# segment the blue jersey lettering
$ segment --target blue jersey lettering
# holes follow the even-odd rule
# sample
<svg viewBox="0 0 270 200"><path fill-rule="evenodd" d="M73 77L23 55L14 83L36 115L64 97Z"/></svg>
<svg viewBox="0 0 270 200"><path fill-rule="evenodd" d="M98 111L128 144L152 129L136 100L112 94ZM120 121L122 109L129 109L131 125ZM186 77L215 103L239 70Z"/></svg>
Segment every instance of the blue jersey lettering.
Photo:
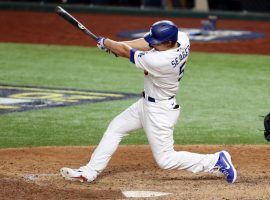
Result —
<svg viewBox="0 0 270 200"><path fill-rule="evenodd" d="M181 63L182 60L186 58L189 54L190 46L188 45L179 55L179 56L172 60L171 63L172 67L174 68Z"/></svg>

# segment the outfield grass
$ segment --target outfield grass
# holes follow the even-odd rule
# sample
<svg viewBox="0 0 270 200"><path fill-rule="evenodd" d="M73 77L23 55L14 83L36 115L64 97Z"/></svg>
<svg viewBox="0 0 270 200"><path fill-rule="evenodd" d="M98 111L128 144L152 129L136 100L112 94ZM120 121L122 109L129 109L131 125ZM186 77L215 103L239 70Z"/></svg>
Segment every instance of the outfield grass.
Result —
<svg viewBox="0 0 270 200"><path fill-rule="evenodd" d="M181 144L261 144L265 143L262 132L258 130L263 128L262 120L259 116L270 112L270 56L196 53L192 51L177 99L182 106L181 116L175 130L175 142ZM137 69L125 59L113 57L102 52L95 48L37 45L7 44L0 44L0 83L5 84L41 86L87 89L95 90L140 93L143 87L143 72ZM136 101L136 99L80 105L75 106L6 114L0 115L0 147L72 145L96 145L112 118ZM144 144L148 141L141 130L133 133L124 140L121 144Z"/></svg>

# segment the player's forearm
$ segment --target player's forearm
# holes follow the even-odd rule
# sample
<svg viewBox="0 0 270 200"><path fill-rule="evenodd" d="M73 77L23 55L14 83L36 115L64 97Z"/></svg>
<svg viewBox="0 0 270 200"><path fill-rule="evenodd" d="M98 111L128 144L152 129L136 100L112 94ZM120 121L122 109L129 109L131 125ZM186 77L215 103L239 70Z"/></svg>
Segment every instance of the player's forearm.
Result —
<svg viewBox="0 0 270 200"><path fill-rule="evenodd" d="M131 47L127 44L123 42L117 42L113 40L109 39L105 39L104 43L105 47L109 49L113 52L119 56L125 57L128 58L130 57L130 53Z"/></svg>
<svg viewBox="0 0 270 200"><path fill-rule="evenodd" d="M122 41L126 44L135 49L142 51L146 51L150 50L149 44L143 39L145 38L141 38L137 39L128 41Z"/></svg>

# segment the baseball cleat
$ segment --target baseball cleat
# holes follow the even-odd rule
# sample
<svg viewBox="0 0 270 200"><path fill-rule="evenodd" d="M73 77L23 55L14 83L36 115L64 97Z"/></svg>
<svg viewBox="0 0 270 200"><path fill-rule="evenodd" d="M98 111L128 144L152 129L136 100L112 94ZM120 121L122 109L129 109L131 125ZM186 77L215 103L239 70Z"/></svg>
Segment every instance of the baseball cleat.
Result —
<svg viewBox="0 0 270 200"><path fill-rule="evenodd" d="M64 167L60 169L60 174L66 179L64 180L76 181L85 182L83 181L88 181L88 179L84 176L83 175L83 171L82 171L79 169L73 169Z"/></svg>
<svg viewBox="0 0 270 200"><path fill-rule="evenodd" d="M219 158L216 164L215 163L214 169L217 169L226 176L228 184L229 183L234 183L237 177L237 172L235 168L232 163L230 154L229 153L225 151L221 151L219 154Z"/></svg>

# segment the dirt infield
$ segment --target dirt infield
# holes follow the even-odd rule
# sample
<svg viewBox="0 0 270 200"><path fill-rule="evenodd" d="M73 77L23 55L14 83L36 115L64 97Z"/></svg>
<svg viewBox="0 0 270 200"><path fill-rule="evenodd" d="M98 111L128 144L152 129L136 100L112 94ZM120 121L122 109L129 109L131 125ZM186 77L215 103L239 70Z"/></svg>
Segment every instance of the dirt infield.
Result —
<svg viewBox="0 0 270 200"><path fill-rule="evenodd" d="M155 165L149 146L121 146L113 157L107 168L95 182L91 183L69 182L61 178L58 172L61 167L67 166L76 168L88 162L90 154L93 150L93 147L51 147L8 149L0 149L0 173L1 177L0 182L0 196L6 199L127 199L123 196L121 191L151 191L168 192L173 194L158 199L266 199L270 199L270 174L268 168L270 163L270 159L269 155L270 147L265 145L251 146L198 146L192 146L177 146L176 149L204 153L213 153L222 149L229 151L232 155L232 158L238 171L238 178L235 184L228 184L223 177L218 177L212 174L194 174L186 171L162 170ZM149 199L156 199L158 198L146 198Z"/></svg>
<svg viewBox="0 0 270 200"><path fill-rule="evenodd" d="M94 42L78 30L74 28L55 13L43 13L20 11L0 11L0 23L5 25L0 28L0 42L38 43L47 44L75 45L92 46L96 44ZM218 29L229 29L253 31L264 33L266 37L261 39L226 42L213 42L209 43L191 42L191 51L219 52L232 53L264 54L269 55L270 53L270 23L268 22L234 20L218 20ZM101 35L115 39L122 39L115 36L120 31L147 29L156 21L165 18L156 17L145 17L116 15L88 14L71 13L76 17L84 24L94 32ZM202 19L180 18L166 18L172 20L181 27L190 28L200 28Z"/></svg>
<svg viewBox="0 0 270 200"><path fill-rule="evenodd" d="M223 177L217 177L211 174L194 174L184 171L168 171L159 169L154 162L148 146L121 146L102 175L94 183L83 183L69 182L62 179L58 172L61 167L65 166L77 168L87 162L94 147L44 147L34 148L0 149L0 199L105 199L126 199L121 192L139 190L166 192L173 193L160 199L270 199L270 174L269 170L270 162L270 146L264 145L247 146L249 145L217 146L197 145L199 146L177 146L175 149L201 153L213 153L222 149L229 150L238 171L238 181L232 185L228 184ZM2 25L0 31L0 42L9 42L70 45L94 46L94 42L53 13L41 13L21 11L0 11L0 21ZM237 29L261 32L265 34L265 38L232 42L192 43L191 51L261 54L270 55L270 22L243 21L237 20L219 20L218 27L224 29ZM157 17L144 17L113 15L89 14L75 14L84 24L98 34L117 39L116 34L120 31L139 29L144 29L150 26L153 22L162 19ZM166 18L172 20L182 27L196 28L200 26L201 19L175 18Z"/></svg>

